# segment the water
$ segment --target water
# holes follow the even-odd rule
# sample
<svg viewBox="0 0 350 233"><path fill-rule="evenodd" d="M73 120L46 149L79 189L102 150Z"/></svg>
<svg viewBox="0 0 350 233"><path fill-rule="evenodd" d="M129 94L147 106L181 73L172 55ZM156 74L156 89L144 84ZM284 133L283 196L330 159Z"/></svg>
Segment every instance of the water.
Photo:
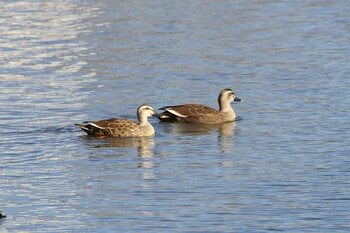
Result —
<svg viewBox="0 0 350 233"><path fill-rule="evenodd" d="M350 6L347 1L190 1L69 1L34 1L2 1L0 11L0 104L1 151L0 176L0 209L6 212L7 218L0 220L0 231L19 232L268 232L274 231L297 232L350 232L350 163L349 122L350 52ZM232 104L241 120L220 126L204 127L160 123L155 119L150 119L157 132L155 138L131 139L89 139L72 123L114 117L136 118L135 111L140 104L149 103L158 108L167 105L187 103L203 103L215 108L219 90L226 87L233 88L237 95L246 102Z"/></svg>

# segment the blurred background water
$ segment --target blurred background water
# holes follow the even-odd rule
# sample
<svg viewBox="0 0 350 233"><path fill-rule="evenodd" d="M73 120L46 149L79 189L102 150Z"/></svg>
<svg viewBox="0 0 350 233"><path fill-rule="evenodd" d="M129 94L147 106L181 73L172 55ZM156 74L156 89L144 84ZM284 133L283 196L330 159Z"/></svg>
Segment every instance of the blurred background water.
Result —
<svg viewBox="0 0 350 233"><path fill-rule="evenodd" d="M350 120L349 107L350 91L350 3L341 0L303 1L282 1L266 0L244 1L114 1L107 0L24 1L1 1L0 14L0 191L0 209L6 212L7 218L0 220L0 230L14 232L265 232L275 231L296 232L350 232L350 145L349 140ZM216 99L220 88L232 88L245 102L232 105L242 120L218 126L196 126L177 124L163 124L151 118L157 133L154 138L128 139L89 139L72 123L114 117L135 118L136 109L140 104L149 103L158 108L168 104L201 103L217 108Z"/></svg>

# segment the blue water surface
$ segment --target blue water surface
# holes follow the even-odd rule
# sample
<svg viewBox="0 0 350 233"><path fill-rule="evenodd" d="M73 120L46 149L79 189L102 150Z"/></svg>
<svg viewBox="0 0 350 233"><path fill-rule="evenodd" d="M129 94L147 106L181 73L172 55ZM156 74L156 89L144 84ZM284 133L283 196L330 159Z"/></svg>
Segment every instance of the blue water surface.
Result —
<svg viewBox="0 0 350 233"><path fill-rule="evenodd" d="M109 1L81 0L53 1L10 1L1 1L0 16L0 209L6 212L8 218L0 219L0 232L304 232L350 232L350 109L349 105L350 93L350 3L340 0L306 1ZM157 108L167 105L190 103L200 103L217 108L217 97L220 89L229 87L245 102L231 104L241 120L217 126L206 126L160 123L155 119L150 119L157 133L155 137L135 139L95 139L87 137L72 123L116 117L136 119L136 108L145 102Z"/></svg>

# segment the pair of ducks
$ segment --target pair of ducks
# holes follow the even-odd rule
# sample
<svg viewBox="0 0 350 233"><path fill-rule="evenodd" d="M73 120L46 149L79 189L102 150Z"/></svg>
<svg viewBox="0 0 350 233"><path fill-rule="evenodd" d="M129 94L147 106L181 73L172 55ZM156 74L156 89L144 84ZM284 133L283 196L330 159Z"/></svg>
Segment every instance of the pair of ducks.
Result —
<svg viewBox="0 0 350 233"><path fill-rule="evenodd" d="M233 109L229 104L233 101L237 101L242 102L242 100L235 95L232 89L227 88L221 90L218 97L219 111L203 105L197 104L189 104L163 107L159 109L165 111L160 114L157 113L151 105L141 105L137 110L137 115L139 123L129 119L125 119L115 118L104 120L89 122L84 122L86 125L78 124L74 124L84 130L88 135L101 136L126 137L134 137L153 136L155 133L153 126L148 122L147 117L154 116L165 122L180 122L206 124L218 124L233 121L236 119L236 115Z"/></svg>

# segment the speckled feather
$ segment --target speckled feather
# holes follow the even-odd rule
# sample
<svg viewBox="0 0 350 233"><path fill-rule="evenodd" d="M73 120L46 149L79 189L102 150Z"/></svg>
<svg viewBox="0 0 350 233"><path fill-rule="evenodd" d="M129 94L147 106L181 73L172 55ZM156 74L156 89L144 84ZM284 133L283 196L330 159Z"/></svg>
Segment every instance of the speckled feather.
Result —
<svg viewBox="0 0 350 233"><path fill-rule="evenodd" d="M88 135L99 136L127 137L134 137L153 136L155 133L153 126L147 121L147 117L152 116L158 116L153 107L149 105L141 105L137 110L137 116L139 120L139 123L129 119L116 118L106 119L106 120L83 122L86 124L74 124L84 130Z"/></svg>
<svg viewBox="0 0 350 233"><path fill-rule="evenodd" d="M129 137L150 136L154 134L153 126L149 125L141 126L133 120L127 119L115 118L110 119L90 122L85 125L75 124L80 127L89 135L102 136L125 137Z"/></svg>
<svg viewBox="0 0 350 233"><path fill-rule="evenodd" d="M180 114L186 116L192 116L198 114L214 114L218 112L218 111L212 108L208 107L204 105L198 104L187 104L183 105L171 106L167 106L159 109L162 110L174 110Z"/></svg>
<svg viewBox="0 0 350 233"><path fill-rule="evenodd" d="M168 117L168 121L186 122L191 123L214 124L218 124L224 122L230 121L234 121L234 118L230 118L225 114L207 106L199 104L184 104L186 105L170 106L164 107L159 110L165 110L165 112L161 114L161 121ZM178 113L186 117L180 117L173 114L168 110L172 111L173 110Z"/></svg>

